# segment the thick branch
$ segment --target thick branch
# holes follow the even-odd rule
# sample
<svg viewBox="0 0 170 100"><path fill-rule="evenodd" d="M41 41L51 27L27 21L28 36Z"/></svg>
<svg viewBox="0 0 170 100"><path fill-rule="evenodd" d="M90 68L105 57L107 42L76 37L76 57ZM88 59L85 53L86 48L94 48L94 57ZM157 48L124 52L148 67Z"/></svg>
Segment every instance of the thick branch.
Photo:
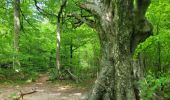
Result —
<svg viewBox="0 0 170 100"><path fill-rule="evenodd" d="M67 0L63 0L62 4L58 13L58 17L57 15L58 19L58 23L60 23L60 21L61 15L65 6L66 6Z"/></svg>
<svg viewBox="0 0 170 100"><path fill-rule="evenodd" d="M92 13L92 14L100 16L101 14L102 16L102 12L101 9L99 5L93 2L88 2L80 4L78 6L83 9L87 11Z"/></svg>
<svg viewBox="0 0 170 100"><path fill-rule="evenodd" d="M151 24L145 17L146 12L151 2L150 0L136 0L136 6L137 6L135 10L136 10L135 15L135 25L136 29L134 30L139 31L136 33L140 32L143 33L147 32L151 32L153 28Z"/></svg>
<svg viewBox="0 0 170 100"><path fill-rule="evenodd" d="M85 17L81 17L81 16L74 13L71 14L67 16L70 17L74 17L81 22L82 22L88 25L89 27L93 28L97 27L95 25L95 22L92 20L88 19Z"/></svg>
<svg viewBox="0 0 170 100"><path fill-rule="evenodd" d="M151 2L151 0L139 0L135 1L137 2L137 15L140 21L141 20L145 18L145 16L146 12Z"/></svg>

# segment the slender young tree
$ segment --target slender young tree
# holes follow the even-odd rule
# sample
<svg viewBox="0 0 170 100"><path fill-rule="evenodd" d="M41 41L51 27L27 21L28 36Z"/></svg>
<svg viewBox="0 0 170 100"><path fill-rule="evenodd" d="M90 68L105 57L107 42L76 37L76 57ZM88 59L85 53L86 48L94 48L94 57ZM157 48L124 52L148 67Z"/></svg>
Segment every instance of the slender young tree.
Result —
<svg viewBox="0 0 170 100"><path fill-rule="evenodd" d="M61 69L60 66L61 68L60 63L60 44L61 40L60 42L61 38L61 25L62 27L61 22L61 18L63 11L64 7L65 8L67 1L68 0L63 0L62 3L62 4L58 13L57 19L57 23L56 27L57 25L56 36L56 66L59 77L61 76Z"/></svg>
<svg viewBox="0 0 170 100"><path fill-rule="evenodd" d="M15 68L16 67L20 67L20 62L17 56L18 56L19 50L19 43L20 29L21 25L20 24L20 0L14 0L14 6L13 4L14 10L14 41L13 39L14 43L14 49L15 55L13 61L13 67Z"/></svg>
<svg viewBox="0 0 170 100"><path fill-rule="evenodd" d="M56 17L56 22L57 20L56 25L56 70L58 73L58 78L60 78L61 74L61 70L60 66L61 68L60 63L60 46L61 38L62 24L61 22L62 16L63 11L66 6L67 0L62 0L62 3L60 7L59 11L57 15L54 13L50 13L39 7L38 4L37 0L34 0L34 3L36 8L42 15L47 16L51 16Z"/></svg>
<svg viewBox="0 0 170 100"><path fill-rule="evenodd" d="M61 27L60 18L56 18L58 19L57 23L56 27L57 25L56 36L56 68L59 75L61 74L60 67L60 45L61 35L60 37L61 33Z"/></svg>

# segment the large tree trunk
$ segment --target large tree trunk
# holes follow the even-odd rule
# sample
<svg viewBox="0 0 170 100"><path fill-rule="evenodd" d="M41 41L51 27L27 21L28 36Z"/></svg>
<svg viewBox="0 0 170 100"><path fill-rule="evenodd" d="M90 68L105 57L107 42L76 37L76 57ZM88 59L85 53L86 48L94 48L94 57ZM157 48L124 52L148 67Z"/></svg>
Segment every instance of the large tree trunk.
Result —
<svg viewBox="0 0 170 100"><path fill-rule="evenodd" d="M92 92L88 98L88 100L135 100L140 99L136 93L135 92L134 88L136 88L133 83L136 78L140 78L143 72L138 67L140 63L139 62L134 62L132 59L132 55L137 44L147 37L149 35L142 34L150 31L150 24L145 20L144 16L146 12L146 10L149 5L150 1L148 0L136 0L136 7L133 6L135 6L133 0L96 0L93 2L96 6L97 7L92 7L91 10L96 11L97 18L96 29L98 31L100 40L101 48L102 55L101 64L102 69L99 76L96 81L93 89ZM139 75L138 73L134 73L134 69L135 69L141 74ZM139 37L139 39L135 38Z"/></svg>
<svg viewBox="0 0 170 100"><path fill-rule="evenodd" d="M14 69L19 68L20 67L20 63L18 58L19 48L19 43L20 29L20 0L14 0L14 53L15 53L13 61L13 65Z"/></svg>
<svg viewBox="0 0 170 100"><path fill-rule="evenodd" d="M130 20L132 16L128 16L132 11L131 7L133 2L127 1L121 1L121 0L116 2L112 5L111 6L112 2L106 2L102 10L103 14L99 19L100 19L98 28L100 37L102 52L101 66L103 67L102 72L101 72L99 77L96 81L96 84L92 92L92 95L90 96L90 100L101 100L105 98L106 100L110 99L125 100L125 99L129 100L133 100L135 97L133 89L132 72L131 60L130 45L130 35L132 32L132 28L133 26L131 20ZM113 13L113 7L114 5L114 16Z"/></svg>

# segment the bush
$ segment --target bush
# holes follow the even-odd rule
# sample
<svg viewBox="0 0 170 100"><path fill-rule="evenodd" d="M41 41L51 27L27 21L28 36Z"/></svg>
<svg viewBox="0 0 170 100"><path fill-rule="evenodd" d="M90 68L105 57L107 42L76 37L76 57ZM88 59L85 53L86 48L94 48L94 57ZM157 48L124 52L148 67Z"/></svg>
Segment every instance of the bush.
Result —
<svg viewBox="0 0 170 100"><path fill-rule="evenodd" d="M170 75L166 74L167 75L163 75L158 78L151 74L148 74L145 79L144 78L141 82L140 80L140 86L141 94L140 94L143 100L152 100L150 99L156 100L154 99L158 100L160 100L164 99L162 100L170 99L170 94L169 96L170 90Z"/></svg>

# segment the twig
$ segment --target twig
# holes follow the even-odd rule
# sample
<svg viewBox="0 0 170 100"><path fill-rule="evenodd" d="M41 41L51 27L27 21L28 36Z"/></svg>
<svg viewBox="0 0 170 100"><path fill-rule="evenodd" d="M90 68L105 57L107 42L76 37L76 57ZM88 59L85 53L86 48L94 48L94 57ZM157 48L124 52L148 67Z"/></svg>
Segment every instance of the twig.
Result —
<svg viewBox="0 0 170 100"><path fill-rule="evenodd" d="M23 93L21 90L20 93L19 100L23 100L24 95L32 94L38 91L35 90L37 89L31 89L34 90L29 92Z"/></svg>

